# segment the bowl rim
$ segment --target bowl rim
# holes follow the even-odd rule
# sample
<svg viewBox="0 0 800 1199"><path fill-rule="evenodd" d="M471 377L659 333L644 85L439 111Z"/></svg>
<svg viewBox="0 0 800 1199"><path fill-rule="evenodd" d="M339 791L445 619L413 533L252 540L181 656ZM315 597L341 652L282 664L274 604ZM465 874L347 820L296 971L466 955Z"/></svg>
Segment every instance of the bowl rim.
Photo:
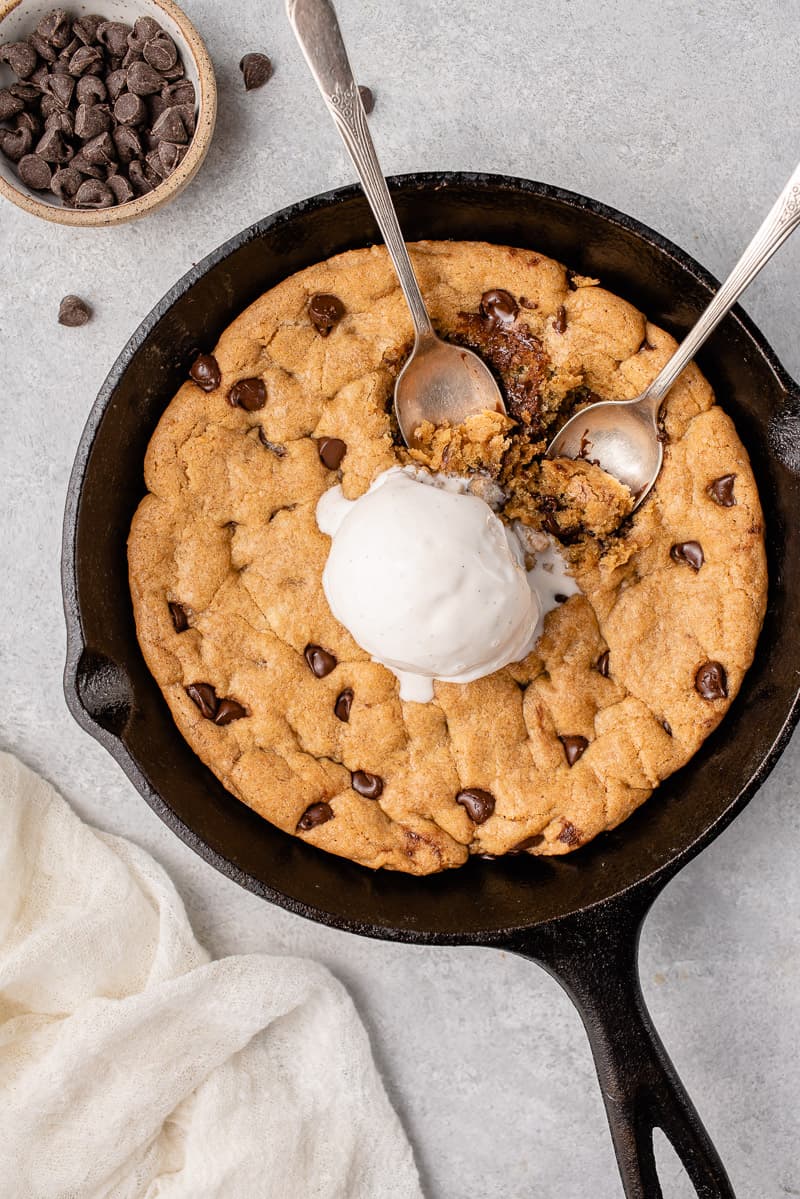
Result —
<svg viewBox="0 0 800 1199"><path fill-rule="evenodd" d="M197 127L186 155L175 171L152 191L123 204L100 210L77 210L61 206L46 204L0 177L0 195L27 213L52 223L79 228L111 227L137 219L162 207L185 189L199 170L210 148L217 117L217 89L213 65L205 43L194 25L174 0L149 0L158 8L162 9L178 27L188 46L197 68L199 88ZM25 4L27 0L0 0L0 25L15 10Z"/></svg>
<svg viewBox="0 0 800 1199"><path fill-rule="evenodd" d="M481 933L442 932L365 923L290 896L246 872L224 854L210 847L196 830L185 823L154 788L120 736L97 724L83 707L78 693L77 674L85 644L77 582L77 530L85 476L95 439L118 384L136 354L171 307L210 269L271 229L291 222L296 216L332 206L363 194L359 184L349 184L293 203L241 230L192 266L161 299L139 325L114 362L98 394L80 438L68 485L63 527L61 574L67 637L64 688L67 705L77 723L107 749L148 804L177 836L215 869L248 890L286 910L332 928L382 940L420 944L497 946L534 927L528 920L503 929L487 928ZM453 186L506 190L555 201L568 207L590 211L593 216L634 234L674 260L707 290L718 289L719 281L684 250L637 219L599 201L556 186L507 175L480 172L412 172L386 178L390 191L437 190ZM693 839L659 864L607 896L587 903L583 910L588 912L635 895L654 896L733 821L764 783L784 751L800 718L800 687L788 706L782 725L757 766L723 810ZM737 304L729 314L758 349L775 378L777 386L800 408L800 385L790 376L756 325Z"/></svg>

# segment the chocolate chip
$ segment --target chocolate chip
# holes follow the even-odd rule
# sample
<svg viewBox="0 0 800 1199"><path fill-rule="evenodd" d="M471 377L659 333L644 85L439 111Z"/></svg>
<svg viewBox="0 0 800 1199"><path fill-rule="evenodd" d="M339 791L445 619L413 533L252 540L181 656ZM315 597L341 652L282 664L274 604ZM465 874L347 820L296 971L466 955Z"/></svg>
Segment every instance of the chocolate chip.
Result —
<svg viewBox="0 0 800 1199"><path fill-rule="evenodd" d="M582 836L581 832L569 821L565 820L559 833L557 839L569 846L574 848L581 844Z"/></svg>
<svg viewBox="0 0 800 1199"><path fill-rule="evenodd" d="M127 85L127 70L119 69L112 72L106 77L105 84L109 99L113 104L126 89Z"/></svg>
<svg viewBox="0 0 800 1199"><path fill-rule="evenodd" d="M21 180L26 186L33 190L46 190L51 187L52 175L52 169L44 159L35 154L30 154L23 157L18 164L18 173Z"/></svg>
<svg viewBox="0 0 800 1199"><path fill-rule="evenodd" d="M712 701L727 698L728 692L726 671L722 664L717 661L708 661L698 669L695 676L695 689L705 700Z"/></svg>
<svg viewBox="0 0 800 1199"><path fill-rule="evenodd" d="M347 446L345 442L337 438L322 438L317 441L319 457L323 464L330 470L337 470L347 452Z"/></svg>
<svg viewBox="0 0 800 1199"><path fill-rule="evenodd" d="M321 336L326 337L345 314L345 306L337 296L326 293L315 293L309 300L307 310L313 326Z"/></svg>
<svg viewBox="0 0 800 1199"><path fill-rule="evenodd" d="M671 546L670 555L673 561L687 563L695 572L699 571L704 562L704 553L702 547L698 541L689 541L682 543L677 543Z"/></svg>
<svg viewBox="0 0 800 1199"><path fill-rule="evenodd" d="M456 802L463 807L471 820L476 824L483 824L493 814L495 807L495 797L488 791L477 788L468 788L458 792L455 798Z"/></svg>
<svg viewBox="0 0 800 1199"><path fill-rule="evenodd" d="M228 403L233 407L238 407L250 412L263 408L266 402L266 388L263 380L256 378L246 378L235 383L228 393Z"/></svg>
<svg viewBox="0 0 800 1199"><path fill-rule="evenodd" d="M566 759L569 766L572 767L584 753L589 744L588 740L584 737L579 735L565 735L558 737L562 743Z"/></svg>
<svg viewBox="0 0 800 1199"><path fill-rule="evenodd" d="M148 64L161 73L168 71L176 64L178 57L177 47L171 37L163 32L156 37L148 41L143 48L143 57Z"/></svg>
<svg viewBox="0 0 800 1199"><path fill-rule="evenodd" d="M143 61L138 61L129 66L127 77L127 86L129 91L141 96L151 95L160 92L164 82L163 77L149 64Z"/></svg>
<svg viewBox="0 0 800 1199"><path fill-rule="evenodd" d="M112 207L116 201L114 193L107 184L100 180L89 178L82 183L74 198L75 208L86 210L100 210Z"/></svg>
<svg viewBox="0 0 800 1199"><path fill-rule="evenodd" d="M135 130L126 126L122 126L114 130L113 137L114 144L120 163L127 165L142 157L143 151L141 140Z"/></svg>
<svg viewBox="0 0 800 1199"><path fill-rule="evenodd" d="M29 129L23 128L16 130L0 129L0 149L12 162L17 163L33 149L33 137Z"/></svg>
<svg viewBox="0 0 800 1199"><path fill-rule="evenodd" d="M137 195L145 195L152 191L159 181L158 177L147 163L137 160L130 163L129 170L129 178Z"/></svg>
<svg viewBox="0 0 800 1199"><path fill-rule="evenodd" d="M47 129L36 147L36 153L47 162L61 164L68 162L72 157L60 132L55 129Z"/></svg>
<svg viewBox="0 0 800 1199"><path fill-rule="evenodd" d="M511 293L503 289L493 289L482 294L480 302L480 310L485 319L495 325L502 325L511 324L515 319L518 313L518 305Z"/></svg>
<svg viewBox="0 0 800 1199"><path fill-rule="evenodd" d="M217 712L218 704L215 688L207 683L197 683L189 685L185 688L187 694L200 710L205 719L213 720Z"/></svg>
<svg viewBox="0 0 800 1199"><path fill-rule="evenodd" d="M49 43L58 50L62 49L70 42L72 35L72 28L70 19L67 13L61 9L54 9L40 19L35 29L35 33L41 38Z"/></svg>
<svg viewBox="0 0 800 1199"><path fill-rule="evenodd" d="M172 84L165 84L161 93L168 106L179 105L190 105L194 108L196 101L196 95L193 83L189 80L182 79Z"/></svg>
<svg viewBox="0 0 800 1199"><path fill-rule="evenodd" d="M25 104L22 98L14 95L9 89L5 88L0 89L0 120L8 120L24 110Z"/></svg>
<svg viewBox="0 0 800 1199"><path fill-rule="evenodd" d="M229 698L224 698L219 702L214 720L215 724L219 726L223 726L249 715L248 710L236 700Z"/></svg>
<svg viewBox="0 0 800 1199"><path fill-rule="evenodd" d="M107 182L109 187L113 194L117 203L120 204L128 202L134 198L134 191L128 179L123 175L117 173L110 176Z"/></svg>
<svg viewBox="0 0 800 1199"><path fill-rule="evenodd" d="M107 166L116 161L117 155L115 144L108 132L103 132L83 144L82 153L88 163L95 166Z"/></svg>
<svg viewBox="0 0 800 1199"><path fill-rule="evenodd" d="M69 164L70 168L78 172L83 176L88 176L92 178L100 179L104 179L104 170L99 166L89 163L82 152L79 152L71 159Z"/></svg>
<svg viewBox="0 0 800 1199"><path fill-rule="evenodd" d="M383 780L380 777L364 771L359 770L352 773L352 789L365 798L372 800L377 800L382 793L384 788Z"/></svg>
<svg viewBox="0 0 800 1199"><path fill-rule="evenodd" d="M152 126L152 136L159 141L165 141L178 144L184 144L189 140L180 113L176 107L165 109Z"/></svg>
<svg viewBox="0 0 800 1199"><path fill-rule="evenodd" d="M85 142L110 130L112 126L112 118L110 110L107 105L99 104L86 105L81 103L76 111L74 121L74 130L77 137Z"/></svg>
<svg viewBox="0 0 800 1199"><path fill-rule="evenodd" d="M332 819L334 815L332 807L328 803L323 801L310 805L303 814L300 819L297 826L297 830L308 831L323 824Z"/></svg>
<svg viewBox="0 0 800 1199"><path fill-rule="evenodd" d="M671 727L667 720L662 720L661 723L662 727L669 737L673 737L673 732Z"/></svg>
<svg viewBox="0 0 800 1199"><path fill-rule="evenodd" d="M359 85L358 89L365 113L368 115L373 111L375 102L372 90L367 85Z"/></svg>
<svg viewBox="0 0 800 1199"><path fill-rule="evenodd" d="M655 349L654 345L650 343L646 335L645 335L639 347L639 352L644 351L651 351Z"/></svg>
<svg viewBox="0 0 800 1199"><path fill-rule="evenodd" d="M276 455L277 457L282 458L286 456L287 451L284 445L270 441L267 437L262 426L259 426L258 435L261 445Z"/></svg>
<svg viewBox="0 0 800 1199"><path fill-rule="evenodd" d="M161 25L154 18L145 16L137 19L134 24L133 29L128 38L128 45L142 48L146 43L164 32Z"/></svg>
<svg viewBox="0 0 800 1199"><path fill-rule="evenodd" d="M24 80L29 77L36 68L38 61L36 51L26 42L15 42L0 46L0 62L6 62L17 77Z"/></svg>
<svg viewBox="0 0 800 1199"><path fill-rule="evenodd" d="M600 656L595 663L595 668L602 677L607 678L609 677L609 672L610 652L607 648Z"/></svg>
<svg viewBox="0 0 800 1199"><path fill-rule="evenodd" d="M69 73L76 78L86 74L99 74L104 67L103 56L100 50L93 46L80 46L74 53L69 61Z"/></svg>
<svg viewBox="0 0 800 1199"><path fill-rule="evenodd" d="M221 372L217 360L213 355L200 353L190 368L189 374L192 380L205 392L211 392L219 387L221 380Z"/></svg>
<svg viewBox="0 0 800 1199"><path fill-rule="evenodd" d="M171 600L168 605L174 628L176 633L181 633L185 631L190 627L186 610L182 604Z"/></svg>
<svg viewBox="0 0 800 1199"><path fill-rule="evenodd" d="M338 695L334 707L334 715L341 721L347 723L349 721L354 695L353 689L347 688Z"/></svg>
<svg viewBox="0 0 800 1199"><path fill-rule="evenodd" d="M64 138L68 140L74 136L74 121L71 113L66 111L55 112L48 116L45 121L45 130L58 132ZM70 158L70 162L74 161Z"/></svg>
<svg viewBox="0 0 800 1199"><path fill-rule="evenodd" d="M148 108L146 102L141 96L128 92L123 92L114 103L114 117L119 124L126 126L140 126L148 119Z"/></svg>
<svg viewBox="0 0 800 1199"><path fill-rule="evenodd" d="M82 17L75 21L72 30L75 36L85 45L90 45L96 42L98 29L104 23L102 17L92 15L82 16Z"/></svg>
<svg viewBox="0 0 800 1199"><path fill-rule="evenodd" d="M565 594L561 593L554 593L554 599L556 603L561 604L566 603L569 597Z"/></svg>
<svg viewBox="0 0 800 1199"><path fill-rule="evenodd" d="M337 657L315 644L308 644L304 651L304 656L309 667L316 677L323 678L332 672L338 664Z"/></svg>
<svg viewBox="0 0 800 1199"><path fill-rule="evenodd" d="M24 128L29 130L34 137L40 136L43 131L43 127L41 119L34 113L28 112L24 112L17 115L14 122L16 129L19 130Z"/></svg>
<svg viewBox="0 0 800 1199"><path fill-rule="evenodd" d="M71 165L55 170L51 182L51 191L62 200L72 201L83 180L82 174Z"/></svg>
<svg viewBox="0 0 800 1199"><path fill-rule="evenodd" d="M239 66L242 73L246 92L262 87L270 78L273 72L271 60L266 55L259 53L248 53L241 60Z"/></svg>
<svg viewBox="0 0 800 1199"><path fill-rule="evenodd" d="M734 495L734 483L736 476L735 474L729 474L720 477L712 481L706 489L709 496L717 505L724 507L729 507L734 506L737 502Z"/></svg>
<svg viewBox="0 0 800 1199"><path fill-rule="evenodd" d="M534 310L538 309L538 302L530 299L525 296L519 296L519 303L520 307L530 310Z"/></svg>
<svg viewBox="0 0 800 1199"><path fill-rule="evenodd" d="M105 82L97 76L85 75L77 81L75 92L78 105L93 105L105 102L108 94Z"/></svg>
<svg viewBox="0 0 800 1199"><path fill-rule="evenodd" d="M65 109L71 104L76 88L76 82L73 76L62 74L48 76L47 90L57 101L60 106ZM50 106L43 103L42 108L43 113Z"/></svg>
<svg viewBox="0 0 800 1199"><path fill-rule="evenodd" d="M553 328L556 333L561 334L565 333L567 326L567 314L564 305L560 305L553 322Z"/></svg>
<svg viewBox="0 0 800 1199"><path fill-rule="evenodd" d="M120 57L124 56L128 49L128 38L132 31L131 27L120 22L110 21L103 21L98 26L95 33L96 38L113 56Z"/></svg>
<svg viewBox="0 0 800 1199"><path fill-rule="evenodd" d="M34 31L27 39L30 46L34 49L40 60L53 64L58 57L58 52L56 48L35 32Z"/></svg>

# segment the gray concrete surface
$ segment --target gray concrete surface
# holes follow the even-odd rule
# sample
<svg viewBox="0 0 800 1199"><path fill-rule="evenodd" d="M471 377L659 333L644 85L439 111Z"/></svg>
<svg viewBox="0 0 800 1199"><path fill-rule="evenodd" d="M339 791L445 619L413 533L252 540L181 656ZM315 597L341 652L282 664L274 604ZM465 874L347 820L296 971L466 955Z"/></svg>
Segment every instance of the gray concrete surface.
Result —
<svg viewBox="0 0 800 1199"><path fill-rule="evenodd" d="M353 178L289 33L279 0L184 0L219 68L220 120L210 158L195 184L173 205L143 222L110 231L71 232L37 222L5 205L0 214L0 522L0 741L53 780L85 818L142 844L172 873L199 935L215 955L257 949L310 955L328 964L348 985L370 1031L386 1081L415 1146L426 1193L433 1199L538 1197L617 1199L622 1194L585 1039L571 1005L543 972L500 952L391 947L319 928L264 904L214 872L173 837L139 798L110 758L71 722L60 691L64 641L58 570L61 512L73 453L94 395L122 345L156 300L193 262L245 225L285 204ZM508 172L576 189L626 210L678 241L718 275L730 265L795 164L798 0L604 0L508 0L496 6L477 0L338 0L357 70L378 96L372 124L387 172L453 167ZM656 1022L729 1168L738 1196L771 1199L800 1194L798 1141L800 976L799 739L746 812L669 886L647 922L642 945L642 979ZM800 377L799 236L753 287L745 303L793 375ZM263 91L244 96L236 64L250 49L263 49L275 59L275 77ZM97 311L83 330L63 330L54 321L59 298L67 291L85 295ZM676 1165L665 1158L666 1199L690 1194Z"/></svg>

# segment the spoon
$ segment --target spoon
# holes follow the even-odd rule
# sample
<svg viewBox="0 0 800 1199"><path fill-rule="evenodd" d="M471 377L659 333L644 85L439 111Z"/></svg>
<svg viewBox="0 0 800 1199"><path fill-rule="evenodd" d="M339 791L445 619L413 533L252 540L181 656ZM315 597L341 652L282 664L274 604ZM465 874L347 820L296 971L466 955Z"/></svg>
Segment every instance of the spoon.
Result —
<svg viewBox="0 0 800 1199"><path fill-rule="evenodd" d="M287 0L287 14L308 64L352 160L395 269L412 318L415 335L414 348L395 384L395 411L400 431L407 445L416 445L415 432L423 422L460 424L471 415L486 411L506 412L504 402L496 380L481 359L470 350L447 343L436 335L409 257L390 194L379 163L333 5L329 0Z"/></svg>
<svg viewBox="0 0 800 1199"><path fill-rule="evenodd" d="M662 404L674 382L765 264L800 223L800 169L799 165L731 273L688 334L650 385L635 399L623 401L601 401L588 406L573 416L554 437L547 450L547 457L585 458L597 463L608 473L627 485L634 495L634 508L638 507L655 484L663 462L663 446L659 438L658 419Z"/></svg>

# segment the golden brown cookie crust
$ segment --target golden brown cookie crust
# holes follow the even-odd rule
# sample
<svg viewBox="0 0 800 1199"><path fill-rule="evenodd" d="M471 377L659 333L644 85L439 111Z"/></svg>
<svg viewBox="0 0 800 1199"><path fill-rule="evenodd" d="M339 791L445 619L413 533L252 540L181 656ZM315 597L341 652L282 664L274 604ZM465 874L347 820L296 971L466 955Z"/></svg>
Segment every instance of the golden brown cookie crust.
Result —
<svg viewBox="0 0 800 1199"><path fill-rule="evenodd" d="M412 341L411 323L384 248L346 253L299 273L262 296L228 328L214 352L222 382L210 393L188 380L168 407L151 441L144 466L148 493L134 517L129 544L130 581L140 645L182 734L233 795L287 832L361 863L422 874L462 864L471 852L501 854L520 846L535 854L564 854L627 817L661 780L684 764L721 720L751 663L765 608L767 582L761 508L746 452L697 367L689 366L665 404L665 465L653 494L616 535L583 539L567 550L582 592L550 614L537 649L523 662L467 685L437 683L430 705L400 702L395 677L369 659L331 615L320 583L329 543L314 521L317 499L340 479L347 498L357 497L398 458L389 412L394 377ZM487 289L505 288L519 303L527 331L541 346L537 386L545 387L542 424L558 409L591 397L630 398L650 382L675 346L672 339L619 298L532 252L477 243L429 242L410 248L434 321L444 334L465 339ZM345 314L324 337L309 320L308 301L317 292L341 299ZM232 387L245 378L263 381L267 402L251 411L227 402ZM338 471L326 468L318 452L324 438L342 439L348 448ZM731 475L734 504L723 506L707 490L714 480ZM312 645L337 659L329 673L315 673L305 655ZM727 696L713 699L720 675L695 683L707 663L721 663ZM677 551L684 543L699 543L704 558L699 569ZM474 789L490 794L495 808L481 824L487 806L458 794ZM185 688L206 683L206 717Z"/></svg>

